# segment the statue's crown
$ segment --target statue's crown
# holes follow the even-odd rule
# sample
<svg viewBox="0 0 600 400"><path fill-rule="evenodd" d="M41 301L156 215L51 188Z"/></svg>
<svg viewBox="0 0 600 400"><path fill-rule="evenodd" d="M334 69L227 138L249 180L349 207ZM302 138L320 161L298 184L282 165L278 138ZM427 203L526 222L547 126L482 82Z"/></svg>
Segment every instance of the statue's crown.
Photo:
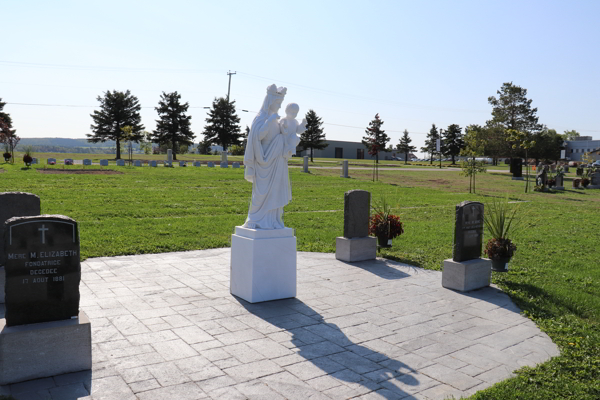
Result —
<svg viewBox="0 0 600 400"><path fill-rule="evenodd" d="M280 97L284 97L286 94L287 88L283 87L279 87L279 89L274 83L267 88L267 93L273 95Z"/></svg>

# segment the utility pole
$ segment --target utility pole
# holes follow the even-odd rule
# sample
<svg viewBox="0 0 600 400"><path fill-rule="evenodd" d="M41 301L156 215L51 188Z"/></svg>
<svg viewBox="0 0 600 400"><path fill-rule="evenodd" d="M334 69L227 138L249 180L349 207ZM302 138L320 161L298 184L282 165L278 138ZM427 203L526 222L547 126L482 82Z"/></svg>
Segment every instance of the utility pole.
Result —
<svg viewBox="0 0 600 400"><path fill-rule="evenodd" d="M227 101L229 104L230 93L231 79L231 75L233 75L237 73L238 72L234 72L232 73L229 69L229 72L227 74L229 77L228 91L227 96Z"/></svg>

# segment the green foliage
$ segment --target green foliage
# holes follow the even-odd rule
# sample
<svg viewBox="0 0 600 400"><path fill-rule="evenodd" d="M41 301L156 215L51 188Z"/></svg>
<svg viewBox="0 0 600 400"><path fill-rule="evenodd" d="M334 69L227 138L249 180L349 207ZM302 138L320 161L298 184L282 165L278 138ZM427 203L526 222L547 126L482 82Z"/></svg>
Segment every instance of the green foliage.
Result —
<svg viewBox="0 0 600 400"><path fill-rule="evenodd" d="M568 141L575 140L575 138L579 137L580 135L580 133L575 130L565 130L563 134L561 135L563 139Z"/></svg>
<svg viewBox="0 0 600 400"><path fill-rule="evenodd" d="M192 145L195 136L190 127L191 116L186 115L189 107L188 103L180 103L181 95L176 91L171 93L167 93L163 92L159 101L159 106L155 108L158 114L160 119L156 121L156 129L152 132L151 137L152 141L162 145L169 142L173 150L173 160L177 159L176 155L187 153L187 146ZM185 145L186 147L185 151L179 148Z"/></svg>
<svg viewBox="0 0 600 400"><path fill-rule="evenodd" d="M436 152L436 142L439 137L438 129L435 124L432 124L432 127L427 135L425 142L425 146L421 147L421 151L429 154L430 164L432 164L433 160L433 156Z"/></svg>
<svg viewBox="0 0 600 400"><path fill-rule="evenodd" d="M217 144L222 146L224 151L231 145L241 145L242 136L239 124L240 120L236 113L235 106L235 101L228 102L225 98L216 98L213 102L212 107L209 111L206 119L207 125L205 125L203 133L204 137L204 142L208 144Z"/></svg>
<svg viewBox="0 0 600 400"><path fill-rule="evenodd" d="M401 137L397 146L397 150L405 154L405 164L407 164L408 158L408 154L411 152L416 151L416 146L413 146L409 144L413 141L412 140L409 136L409 132L405 129L403 133L403 136Z"/></svg>
<svg viewBox="0 0 600 400"><path fill-rule="evenodd" d="M523 225L524 218L520 211L520 203L516 203L509 207L508 196L501 200L494 198L485 205L484 224L491 237L497 239L510 239Z"/></svg>
<svg viewBox="0 0 600 400"><path fill-rule="evenodd" d="M300 137L300 141L299 145L305 149L311 149L311 163L313 160L313 149L325 149L328 145L325 141L326 137L322 125L323 123L321 118L317 116L316 112L311 109L306 113L306 131L303 132Z"/></svg>
<svg viewBox="0 0 600 400"><path fill-rule="evenodd" d="M529 152L529 157L535 158L536 164L541 160L545 160L550 162L555 161L560 159L560 153L564 139L564 138L553 129L545 129L532 135L532 139L535 143Z"/></svg>
<svg viewBox="0 0 600 400"><path fill-rule="evenodd" d="M124 135L122 128L126 126L130 126L132 135L130 140L137 141L142 138L141 133L144 127L141 123L141 118L140 113L141 107L138 99L127 90L126 92L112 91L105 91L104 97L98 96L97 99L100 103L100 110L95 110L91 116L94 123L89 127L94 134L86 134L88 141L94 143L112 140L116 142L116 158L121 159L121 141Z"/></svg>
<svg viewBox="0 0 600 400"><path fill-rule="evenodd" d="M525 189L525 193L527 193L529 184L529 169L528 154L528 150L535 146L536 142L534 140L530 139L531 135L525 132L512 129L508 129L506 132L506 140L513 143L512 144L513 149L521 148L525 150L525 157L527 176Z"/></svg>
<svg viewBox="0 0 600 400"><path fill-rule="evenodd" d="M379 161L378 156L379 152L384 150L386 146L390 139L386 133L381 128L384 122L380 119L379 114L376 114L374 119L369 123L369 125L365 131L367 135L363 137L362 143L368 150L369 154L375 156L376 164Z"/></svg>
<svg viewBox="0 0 600 400"><path fill-rule="evenodd" d="M502 84L501 90L497 91L498 97L492 96L488 97L488 103L493 107L492 112L492 120L487 122L488 126L500 126L507 130L511 130L522 131L531 134L542 130L543 126L538 123L537 108L531 108L532 100L526 98L528 90L512 84L512 82Z"/></svg>
<svg viewBox="0 0 600 400"><path fill-rule="evenodd" d="M459 155L461 150L464 146L464 142L462 138L462 129L459 125L455 124L451 124L442 134L442 138L443 146L442 152L443 154L452 158L452 164L455 164L455 157Z"/></svg>
<svg viewBox="0 0 600 400"><path fill-rule="evenodd" d="M229 148L231 155L238 156L243 156L245 152L243 147L238 145L234 145Z"/></svg>

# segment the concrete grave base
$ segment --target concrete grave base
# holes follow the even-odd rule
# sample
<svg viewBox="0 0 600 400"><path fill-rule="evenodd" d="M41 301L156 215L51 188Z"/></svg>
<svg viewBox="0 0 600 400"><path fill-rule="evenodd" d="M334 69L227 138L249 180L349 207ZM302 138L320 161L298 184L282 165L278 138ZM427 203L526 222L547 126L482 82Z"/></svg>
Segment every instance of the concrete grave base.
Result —
<svg viewBox="0 0 600 400"><path fill-rule="evenodd" d="M524 180L524 177L512 177L512 180Z"/></svg>
<svg viewBox="0 0 600 400"><path fill-rule="evenodd" d="M230 273L230 293L252 303L296 297L296 238L292 229L288 228L268 230L256 229L250 229L237 226L232 238Z"/></svg>
<svg viewBox="0 0 600 400"><path fill-rule="evenodd" d="M600 185L591 185L591 184L587 186L587 189L600 189Z"/></svg>
<svg viewBox="0 0 600 400"><path fill-rule="evenodd" d="M5 292L4 287L5 289L6 276L5 269L2 265L2 267L0 267L0 304L6 303L5 302Z"/></svg>
<svg viewBox="0 0 600 400"><path fill-rule="evenodd" d="M442 278L442 286L446 288L461 291L469 291L489 286L491 275L491 260L483 258L474 259L460 262L449 259L444 260Z"/></svg>
<svg viewBox="0 0 600 400"><path fill-rule="evenodd" d="M347 262L355 262L369 260L373 260L376 258L377 248L377 239L373 237L351 238L341 237L336 237L336 259Z"/></svg>
<svg viewBox="0 0 600 400"><path fill-rule="evenodd" d="M57 321L8 327L5 326L6 319L0 319L0 381L0 385L4 385L28 380L92 369L91 325L87 316L84 312L80 311L78 319Z"/></svg>
<svg viewBox="0 0 600 400"><path fill-rule="evenodd" d="M564 190L564 187L562 186L558 186L553 188L555 190Z"/></svg>

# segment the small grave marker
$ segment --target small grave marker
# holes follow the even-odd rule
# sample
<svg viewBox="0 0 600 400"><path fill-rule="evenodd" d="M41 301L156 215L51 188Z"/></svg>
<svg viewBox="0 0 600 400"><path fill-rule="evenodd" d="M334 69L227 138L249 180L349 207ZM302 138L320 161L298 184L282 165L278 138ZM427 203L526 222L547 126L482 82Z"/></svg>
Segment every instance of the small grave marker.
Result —
<svg viewBox="0 0 600 400"><path fill-rule="evenodd" d="M187 166L187 162L185 161L179 161L179 166L181 167L185 167Z"/></svg>
<svg viewBox="0 0 600 400"><path fill-rule="evenodd" d="M342 168L342 172L341 177L344 178L349 178L348 171L348 160L343 160Z"/></svg>
<svg viewBox="0 0 600 400"><path fill-rule="evenodd" d="M213 166L214 168L214 163L210 161L207 163L207 166L212 168Z"/></svg>
<svg viewBox="0 0 600 400"><path fill-rule="evenodd" d="M240 168L240 163L238 162L233 162L232 167L235 168Z"/></svg>
<svg viewBox="0 0 600 400"><path fill-rule="evenodd" d="M201 166L201 162L199 161L194 161L193 166L195 167L199 167Z"/></svg>
<svg viewBox="0 0 600 400"><path fill-rule="evenodd" d="M134 162L134 166L137 167L142 167L142 161L140 160L135 160Z"/></svg>
<svg viewBox="0 0 600 400"><path fill-rule="evenodd" d="M47 160L47 164L56 164L56 159L54 158L48 158Z"/></svg>
<svg viewBox="0 0 600 400"><path fill-rule="evenodd" d="M108 165L108 160L104 159L102 160L100 160L100 166L108 166L109 164Z"/></svg>
<svg viewBox="0 0 600 400"><path fill-rule="evenodd" d="M370 192L362 190L352 190L345 193L344 198L344 228L343 237L336 237L336 259L349 262L362 261L376 258L377 246L377 239L369 236L370 200Z"/></svg>
<svg viewBox="0 0 600 400"><path fill-rule="evenodd" d="M116 165L119 166L125 166L125 160L121 159L119 159L116 161Z"/></svg>
<svg viewBox="0 0 600 400"><path fill-rule="evenodd" d="M308 173L309 172L308 165L308 156L304 156L303 159L303 171L304 173Z"/></svg>
<svg viewBox="0 0 600 400"><path fill-rule="evenodd" d="M85 166L89 166L93 164L92 163L91 159L84 159L83 161L83 165Z"/></svg>
<svg viewBox="0 0 600 400"><path fill-rule="evenodd" d="M152 167L157 167L157 162L156 160L152 160L150 161L149 162L149 166Z"/></svg>

